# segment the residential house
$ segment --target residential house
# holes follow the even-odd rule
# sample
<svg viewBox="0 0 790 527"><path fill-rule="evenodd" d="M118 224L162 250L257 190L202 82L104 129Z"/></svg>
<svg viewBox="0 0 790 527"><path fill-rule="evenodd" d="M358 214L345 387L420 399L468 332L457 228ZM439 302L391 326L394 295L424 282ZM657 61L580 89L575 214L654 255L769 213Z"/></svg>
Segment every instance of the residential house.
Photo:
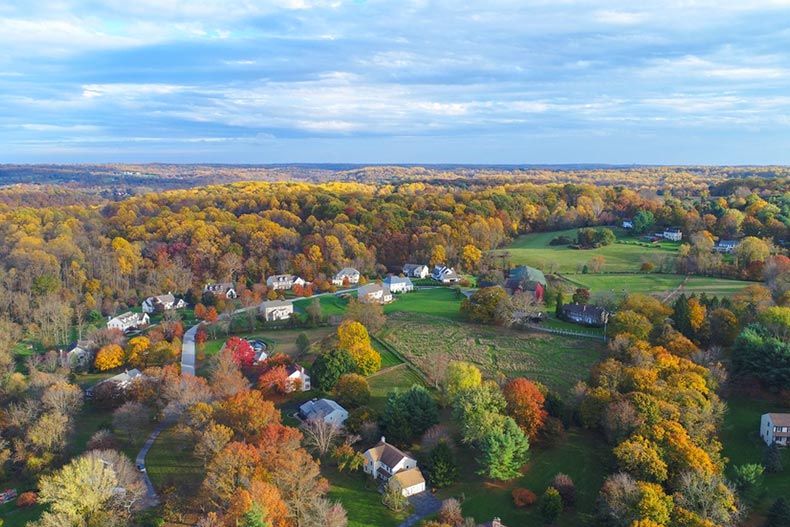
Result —
<svg viewBox="0 0 790 527"><path fill-rule="evenodd" d="M220 282L222 283L206 284L204 287L204 293L210 293L216 296L223 296L228 299L236 299L238 296L233 283L229 282Z"/></svg>
<svg viewBox="0 0 790 527"><path fill-rule="evenodd" d="M390 275L383 282L384 286L389 288L390 292L395 294L413 291L414 287L412 282L409 277L401 277Z"/></svg>
<svg viewBox="0 0 790 527"><path fill-rule="evenodd" d="M428 265L407 263L403 265L403 274L408 277L416 278L425 279L429 277L431 273Z"/></svg>
<svg viewBox="0 0 790 527"><path fill-rule="evenodd" d="M500 518L498 517L494 517L492 521L481 524L477 527L506 527L502 522Z"/></svg>
<svg viewBox="0 0 790 527"><path fill-rule="evenodd" d="M720 240L716 242L713 248L713 251L721 253L731 254L739 244L738 240Z"/></svg>
<svg viewBox="0 0 790 527"><path fill-rule="evenodd" d="M157 312L163 312L176 309L181 309L187 306L186 302L182 299L176 298L172 293L168 292L168 294L149 297L142 304L142 308L143 312L151 314Z"/></svg>
<svg viewBox="0 0 790 527"><path fill-rule="evenodd" d="M286 382L286 391L290 392L295 390L298 385L301 391L309 391L311 387L310 377L304 368L297 364L296 364L286 366L286 371L287 375Z"/></svg>
<svg viewBox="0 0 790 527"><path fill-rule="evenodd" d="M245 339L250 345L255 353L255 357L254 362L257 363L264 361L268 358L268 353L266 352L268 345L264 342L259 340L255 340Z"/></svg>
<svg viewBox="0 0 790 527"><path fill-rule="evenodd" d="M407 497L425 490L425 481L417 466L417 461L386 441L383 435L380 442L373 447L364 452L365 461L364 472L371 475L377 480L386 483L395 477L394 482L400 488L403 495Z"/></svg>
<svg viewBox="0 0 790 527"><path fill-rule="evenodd" d="M460 276L455 272L453 268L442 265L436 265L432 273L431 278L436 281L440 282L444 284L453 283L460 281Z"/></svg>
<svg viewBox="0 0 790 527"><path fill-rule="evenodd" d="M283 274L279 275L274 275L267 278L267 287L274 290L291 290L295 285L304 286L306 283L304 279L295 275L287 274Z"/></svg>
<svg viewBox="0 0 790 527"><path fill-rule="evenodd" d="M318 400L314 399L301 405L299 411L299 415L303 420L320 419L337 427L343 426L348 417L348 411L334 401L329 399L322 399Z"/></svg>
<svg viewBox="0 0 790 527"><path fill-rule="evenodd" d="M92 399L94 391L97 387L106 383L113 383L119 390L124 390L132 384L136 379L142 375L140 370L136 369L126 370L122 373L104 380L86 389L86 396Z"/></svg>
<svg viewBox="0 0 790 527"><path fill-rule="evenodd" d="M536 302L542 302L544 297L545 290L547 283L544 273L538 269L527 266L517 266L509 271L509 274L504 287L510 294L514 294L518 292L530 292L534 295Z"/></svg>
<svg viewBox="0 0 790 527"><path fill-rule="evenodd" d="M136 313L130 311L109 319L107 323L107 329L119 329L125 333L131 331L138 329L149 324L150 320L148 313Z"/></svg>
<svg viewBox="0 0 790 527"><path fill-rule="evenodd" d="M333 285L340 286L351 284L357 284L360 279L360 275L359 271L353 268L347 267L335 274L332 281Z"/></svg>
<svg viewBox="0 0 790 527"><path fill-rule="evenodd" d="M265 321L271 321L286 320L292 317L294 311L292 302L288 300L274 300L263 302L259 307L259 312Z"/></svg>
<svg viewBox="0 0 790 527"><path fill-rule="evenodd" d="M682 241L682 233L680 229L676 227L672 228L668 228L664 230L663 235L664 238L671 241Z"/></svg>
<svg viewBox="0 0 790 527"><path fill-rule="evenodd" d="M89 340L78 340L76 344L67 352L61 351L61 360L64 365L73 369L76 368L86 368L93 362L94 358L93 353L97 347L93 341Z"/></svg>
<svg viewBox="0 0 790 527"><path fill-rule="evenodd" d="M632 220L623 220L622 223L622 228L627 229L633 229L633 224Z"/></svg>
<svg viewBox="0 0 790 527"><path fill-rule="evenodd" d="M760 435L768 446L775 443L781 446L785 446L790 445L790 413L766 413L761 416Z"/></svg>
<svg viewBox="0 0 790 527"><path fill-rule="evenodd" d="M391 292L387 286L382 286L381 284L371 283L363 286L358 289L358 302L371 304L375 303L380 304L384 304L392 302L393 298Z"/></svg>
<svg viewBox="0 0 790 527"><path fill-rule="evenodd" d="M587 304L577 304L563 304L562 311L563 316L566 320L580 324L591 326L604 326L608 321L609 313L603 308L598 306Z"/></svg>

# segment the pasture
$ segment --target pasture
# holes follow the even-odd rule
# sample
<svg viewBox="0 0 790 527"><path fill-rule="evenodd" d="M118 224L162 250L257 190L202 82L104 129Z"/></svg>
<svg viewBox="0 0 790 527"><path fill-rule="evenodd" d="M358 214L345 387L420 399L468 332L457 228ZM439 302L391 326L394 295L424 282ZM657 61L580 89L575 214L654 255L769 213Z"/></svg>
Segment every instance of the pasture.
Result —
<svg viewBox="0 0 790 527"><path fill-rule="evenodd" d="M435 287L428 289L423 289L403 294L395 295L396 300L390 304L384 306L384 313L388 315L399 312L406 312L436 316L460 321L460 303L463 297L453 289L445 287Z"/></svg>
<svg viewBox="0 0 790 527"><path fill-rule="evenodd" d="M729 296L743 289L753 283L747 281L724 279L710 277L669 274L618 274L585 274L563 275L563 283L567 284L567 288L584 287L590 290L593 294L600 293L610 293L615 295L634 294L650 294L667 295L677 289L688 296L693 293L700 294L704 292L709 296L716 296L720 297Z"/></svg>
<svg viewBox="0 0 790 527"><path fill-rule="evenodd" d="M580 380L586 379L593 364L598 361L603 344L589 339L576 339L548 334L466 324L432 316L410 313L394 313L389 317L388 324L379 336L408 360L423 371L430 372L435 357L432 353L446 354L450 360L468 361L479 367L486 377L493 378L503 375L510 378L522 376L542 383L551 388L564 392Z"/></svg>

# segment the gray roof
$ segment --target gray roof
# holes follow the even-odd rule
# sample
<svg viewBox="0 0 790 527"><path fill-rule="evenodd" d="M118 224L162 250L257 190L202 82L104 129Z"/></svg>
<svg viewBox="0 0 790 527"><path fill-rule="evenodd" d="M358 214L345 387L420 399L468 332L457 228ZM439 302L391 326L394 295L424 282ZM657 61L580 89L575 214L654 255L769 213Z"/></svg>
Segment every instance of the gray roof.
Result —
<svg viewBox="0 0 790 527"><path fill-rule="evenodd" d="M322 399L315 401L311 400L300 406L300 412L308 419L314 416L319 416L324 417L330 415L336 411L344 411L346 410L333 400L327 399Z"/></svg>
<svg viewBox="0 0 790 527"><path fill-rule="evenodd" d="M544 287L546 287L547 283L544 273L538 269L527 266L518 266L510 270L508 278L511 279L515 279L522 283L527 282L535 282L539 283Z"/></svg>
<svg viewBox="0 0 790 527"><path fill-rule="evenodd" d="M400 284L404 284L408 285L413 286L412 281L407 277L402 278L398 276L390 275L384 281L384 283L389 285Z"/></svg>
<svg viewBox="0 0 790 527"><path fill-rule="evenodd" d="M272 308L277 307L292 306L292 300L272 300L270 301L263 302L260 306L261 309Z"/></svg>

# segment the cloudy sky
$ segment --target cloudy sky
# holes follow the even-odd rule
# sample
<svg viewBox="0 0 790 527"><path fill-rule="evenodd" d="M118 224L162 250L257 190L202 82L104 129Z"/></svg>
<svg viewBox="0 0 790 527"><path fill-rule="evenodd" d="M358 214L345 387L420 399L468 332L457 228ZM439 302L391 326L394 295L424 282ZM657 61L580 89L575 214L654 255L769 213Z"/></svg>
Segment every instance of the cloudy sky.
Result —
<svg viewBox="0 0 790 527"><path fill-rule="evenodd" d="M790 164L790 0L589 0L266 0L0 0L0 162L100 162L104 161L258 163L303 162L416 163L490 163Z"/></svg>

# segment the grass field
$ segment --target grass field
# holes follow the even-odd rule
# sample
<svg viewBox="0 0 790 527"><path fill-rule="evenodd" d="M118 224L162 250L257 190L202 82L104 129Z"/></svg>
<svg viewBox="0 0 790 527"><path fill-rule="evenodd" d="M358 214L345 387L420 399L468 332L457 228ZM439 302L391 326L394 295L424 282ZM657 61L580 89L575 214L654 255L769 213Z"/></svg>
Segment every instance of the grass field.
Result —
<svg viewBox="0 0 790 527"><path fill-rule="evenodd" d="M342 315L345 311L347 301L334 295L328 294L316 298L318 298L322 308L322 315L325 317L331 315ZM302 298L304 299L295 300L293 303L295 310L301 310L303 313L309 305L313 302L314 298Z"/></svg>
<svg viewBox="0 0 790 527"><path fill-rule="evenodd" d="M379 411L383 410L386 404L387 394L391 391L396 390L405 391L415 384L424 385L423 379L416 373L406 365L402 364L401 366L395 367L386 371L368 378L368 380L371 390L371 400L369 406Z"/></svg>
<svg viewBox="0 0 790 527"><path fill-rule="evenodd" d="M550 246L550 242L554 237L563 236L575 239L578 229L571 230L536 233L519 237L509 246L502 250L491 251L495 254L503 254L506 250L509 255L508 261L514 265L529 265L550 272L568 273L581 271L582 267L590 262L593 256L603 256L605 261L600 271L606 272L635 272L639 270L644 256L649 259L662 257L670 263L675 260L679 242L665 242L646 245L618 243L596 249L582 250L573 249L567 246Z"/></svg>
<svg viewBox="0 0 790 527"><path fill-rule="evenodd" d="M724 425L720 432L719 437L724 447L723 454L730 459L727 470L727 475L732 477L733 467L748 463L762 463L765 444L759 435L760 415L770 412L790 412L790 408L784 408L763 399L753 399L742 396L735 396L727 399L728 411L725 417ZM777 498L790 496L790 449L784 448L782 453L784 472L776 474L764 474L762 487L757 490L752 508L757 516L762 516Z"/></svg>
<svg viewBox="0 0 790 527"><path fill-rule="evenodd" d="M475 463L461 463L461 482L437 494L441 499L464 495L463 509L464 514L475 518L478 522L489 521L498 515L506 525L543 525L537 504L528 509L518 509L513 505L511 492L516 487L528 488L540 497L558 472L568 474L574 482L577 490L577 502L575 507L565 510L557 524L562 527L571 527L587 524L594 511L596 497L605 477L609 449L600 438L592 433L571 431L560 445L549 449L531 446L528 464L523 468L523 477L505 482L487 480L474 473ZM461 459L476 454L462 449L457 456Z"/></svg>
<svg viewBox="0 0 790 527"><path fill-rule="evenodd" d="M688 295L692 293L700 294L704 292L709 296L729 296L743 289L753 282L697 276L690 276L671 274L574 274L564 276L565 282L571 287L587 287L592 293L635 294L669 293L683 284L681 291Z"/></svg>
<svg viewBox="0 0 790 527"><path fill-rule="evenodd" d="M155 487L159 489L166 485L174 485L180 495L185 496L192 495L197 491L205 476L202 462L193 455L194 444L190 441L184 441L175 434L173 428L166 428L158 437L149 451L146 460L147 471Z"/></svg>
<svg viewBox="0 0 790 527"><path fill-rule="evenodd" d="M399 513L395 513L387 509L381 502L381 496L378 492L372 478L360 471L355 473L338 472L336 468L329 463L321 463L321 472L331 483L330 490L328 496L333 501L339 501L347 511L348 519L348 527L396 527L410 514L406 511Z"/></svg>
<svg viewBox="0 0 790 527"><path fill-rule="evenodd" d="M386 315L401 312L406 312L438 316L456 320L460 320L460 303L462 299L454 289L442 287L420 290L396 296L396 301L383 307Z"/></svg>
<svg viewBox="0 0 790 527"><path fill-rule="evenodd" d="M407 359L424 371L430 371L430 350L446 353L454 360L463 360L476 364L488 378L495 378L500 374L510 377L523 376L564 392L580 380L586 379L592 366L599 358L602 343L588 339L575 339L548 334L464 324L436 317L406 313L390 315L387 326L380 336Z"/></svg>

